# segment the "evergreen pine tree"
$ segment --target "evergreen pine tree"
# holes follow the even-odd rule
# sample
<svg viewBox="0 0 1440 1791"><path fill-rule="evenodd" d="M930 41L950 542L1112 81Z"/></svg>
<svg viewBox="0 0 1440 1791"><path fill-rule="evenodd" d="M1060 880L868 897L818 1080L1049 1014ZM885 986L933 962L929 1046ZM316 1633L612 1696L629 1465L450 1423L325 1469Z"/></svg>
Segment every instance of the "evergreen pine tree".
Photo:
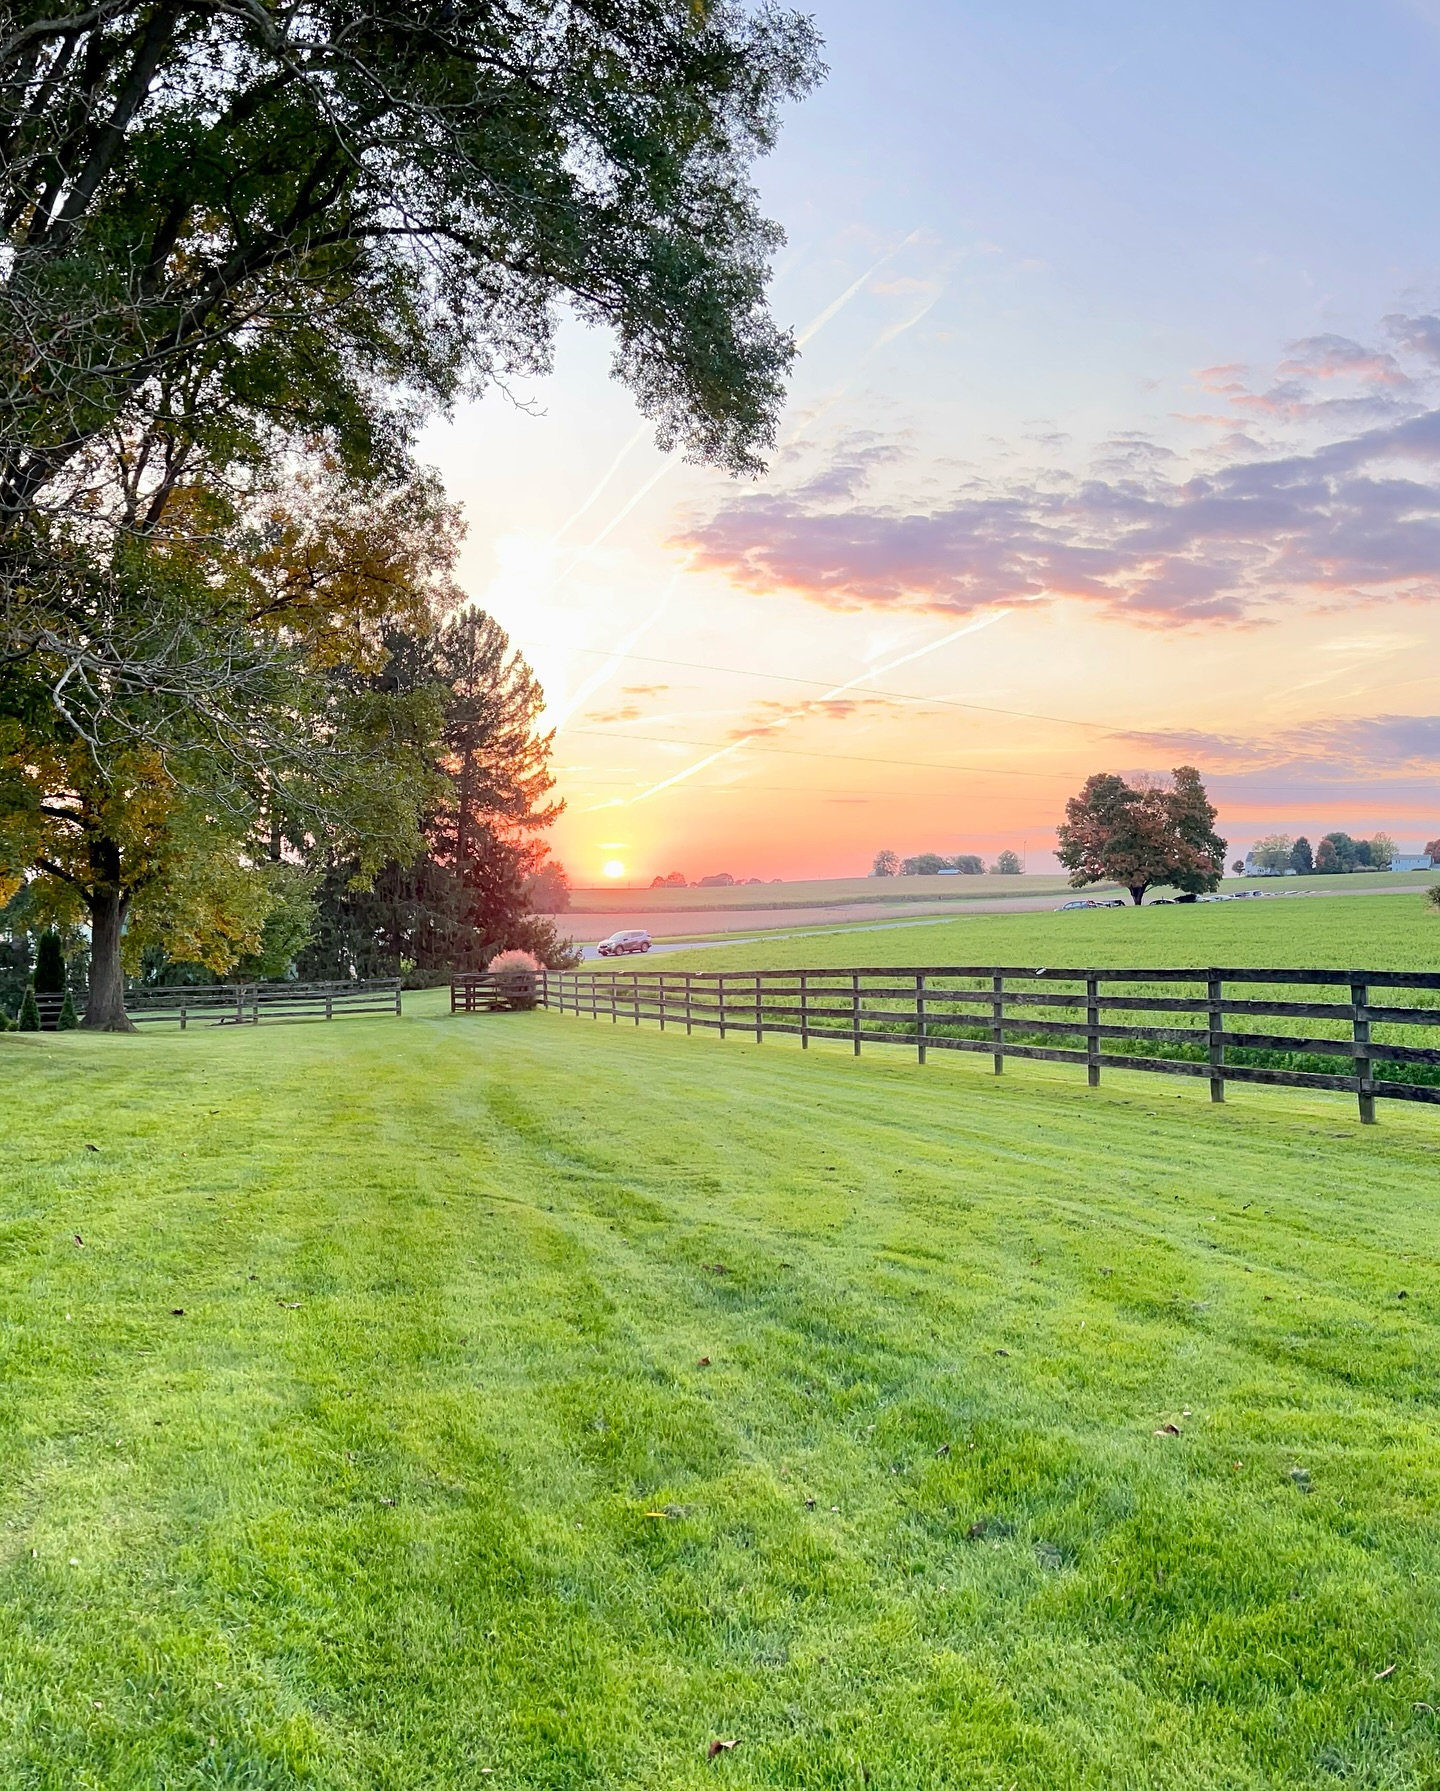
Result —
<svg viewBox="0 0 1440 1791"><path fill-rule="evenodd" d="M47 931L38 938L33 976L33 985L37 995L62 993L66 986L66 974L63 950L59 936L54 931Z"/></svg>
<svg viewBox="0 0 1440 1791"><path fill-rule="evenodd" d="M41 1028L40 1018L33 981L27 983L18 1018L17 1030L38 1032Z"/></svg>
<svg viewBox="0 0 1440 1791"><path fill-rule="evenodd" d="M78 1028L78 1016L71 991L67 986L57 1021L57 1030L72 1030Z"/></svg>

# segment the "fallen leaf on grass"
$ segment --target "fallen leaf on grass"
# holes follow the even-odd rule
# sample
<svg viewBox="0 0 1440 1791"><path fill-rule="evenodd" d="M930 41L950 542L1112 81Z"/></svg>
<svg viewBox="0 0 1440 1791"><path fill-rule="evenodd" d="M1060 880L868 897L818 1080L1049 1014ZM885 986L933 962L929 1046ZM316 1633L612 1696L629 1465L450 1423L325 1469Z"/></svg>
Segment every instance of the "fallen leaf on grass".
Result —
<svg viewBox="0 0 1440 1791"><path fill-rule="evenodd" d="M1374 1680L1379 1681L1388 1678L1396 1669L1396 1663L1393 1663L1374 1675Z"/></svg>
<svg viewBox="0 0 1440 1791"><path fill-rule="evenodd" d="M948 1456L951 1451L951 1444L947 1442L939 1447L934 1453L936 1458L943 1458Z"/></svg>
<svg viewBox="0 0 1440 1791"><path fill-rule="evenodd" d="M740 1738L721 1739L717 1738L711 1742L707 1750L707 1759L713 1759L723 1752L733 1751L739 1744Z"/></svg>
<svg viewBox="0 0 1440 1791"><path fill-rule="evenodd" d="M701 1264L702 1269L708 1272L719 1274L725 1274L730 1272L728 1266L719 1262L712 1264Z"/></svg>
<svg viewBox="0 0 1440 1791"><path fill-rule="evenodd" d="M392 1507L397 1504L397 1500L393 1498L380 1497L378 1502L383 1506Z"/></svg>
<svg viewBox="0 0 1440 1791"><path fill-rule="evenodd" d="M100 1148L92 1143L86 1143L84 1147L87 1151L98 1153Z"/></svg>
<svg viewBox="0 0 1440 1791"><path fill-rule="evenodd" d="M78 1247L84 1247L84 1242L83 1237L77 1233L73 1235L73 1242Z"/></svg>
<svg viewBox="0 0 1440 1791"><path fill-rule="evenodd" d="M185 1309L178 1307L171 1309L171 1315L176 1316L185 1316Z"/></svg>
<svg viewBox="0 0 1440 1791"><path fill-rule="evenodd" d="M1156 1436L1178 1436L1182 1435L1181 1429L1173 1423L1168 1423L1158 1428L1152 1433Z"/></svg>
<svg viewBox="0 0 1440 1791"><path fill-rule="evenodd" d="M702 1356L698 1361L697 1366L703 1368L711 1366L711 1359L707 1356Z"/></svg>
<svg viewBox="0 0 1440 1791"><path fill-rule="evenodd" d="M279 1301L278 1303L282 1308L292 1310L299 1309L301 1305L300 1301L291 1302Z"/></svg>

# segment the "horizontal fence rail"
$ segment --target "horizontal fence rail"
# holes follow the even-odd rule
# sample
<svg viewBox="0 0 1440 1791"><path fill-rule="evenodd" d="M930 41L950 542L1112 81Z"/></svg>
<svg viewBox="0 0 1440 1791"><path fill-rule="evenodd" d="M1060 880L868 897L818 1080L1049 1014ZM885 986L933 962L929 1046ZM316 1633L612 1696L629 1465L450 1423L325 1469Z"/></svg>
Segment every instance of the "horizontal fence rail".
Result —
<svg viewBox="0 0 1440 1791"><path fill-rule="evenodd" d="M400 978L329 982L293 982L184 985L129 989L125 995L125 1010L132 1023L175 1022L183 1030L192 1025L258 1024L263 1019L335 1018L359 1014L402 1014ZM36 994L42 1027L53 1030L65 998L59 994ZM76 1012L83 1014L86 996L83 988L71 992Z"/></svg>
<svg viewBox="0 0 1440 1791"><path fill-rule="evenodd" d="M1082 1065L1092 1087L1106 1068L1208 1078L1211 1099L1223 1101L1227 1083L1242 1082L1354 1092L1362 1122L1374 1124L1376 1098L1440 1102L1440 973L1257 968L1091 969L940 967L706 973L654 969L537 973L532 1000L515 1003L513 980L503 988L485 973L452 982L452 1012L531 1004L599 1020L711 1030L761 1041L768 1033L847 1044L857 1056L865 1043L909 1047L923 1064L932 1049L988 1053L998 1075L1008 1056Z"/></svg>

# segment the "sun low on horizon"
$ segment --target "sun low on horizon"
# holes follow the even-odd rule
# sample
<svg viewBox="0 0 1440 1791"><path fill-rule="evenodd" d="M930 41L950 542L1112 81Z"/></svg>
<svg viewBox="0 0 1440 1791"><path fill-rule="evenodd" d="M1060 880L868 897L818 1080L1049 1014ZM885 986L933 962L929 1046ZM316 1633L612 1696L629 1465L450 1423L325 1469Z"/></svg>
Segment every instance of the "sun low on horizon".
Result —
<svg viewBox="0 0 1440 1791"><path fill-rule="evenodd" d="M765 475L740 481L664 453L611 369L604 335L564 326L554 373L518 396L460 410L428 443L469 519L463 588L504 625L543 685L562 813L550 844L576 881L864 875L878 851L1019 853L1030 870L1054 870L1055 824L1088 774L1200 768L1234 853L1267 832L1389 834L1407 851L1440 833L1440 265L1425 174L1440 147L1440 20L1412 7L1306 9L995 8L906 0L876 33L873 10L850 0L817 8L832 73L761 167L761 201L787 230L770 298L800 351ZM623 827L624 856L599 840Z"/></svg>

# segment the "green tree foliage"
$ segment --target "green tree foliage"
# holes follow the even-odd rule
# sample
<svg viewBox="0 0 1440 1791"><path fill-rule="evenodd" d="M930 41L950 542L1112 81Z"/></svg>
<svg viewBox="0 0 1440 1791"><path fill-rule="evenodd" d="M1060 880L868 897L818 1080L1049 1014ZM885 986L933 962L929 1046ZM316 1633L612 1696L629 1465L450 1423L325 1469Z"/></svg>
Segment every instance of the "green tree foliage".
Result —
<svg viewBox="0 0 1440 1791"><path fill-rule="evenodd" d="M387 863L371 876L345 854L330 854L319 864L315 934L299 958L302 975L323 978L411 973L425 981L458 969L481 969L499 949L526 949L552 968L577 961L552 924L535 912L534 893L546 857L541 835L561 810L547 799L554 782L549 770L551 737L535 730L544 694L494 619L472 609L455 617L431 635L392 638L390 662L380 681L386 688L427 690L437 695L442 711L432 805L423 822L423 850Z"/></svg>
<svg viewBox="0 0 1440 1791"><path fill-rule="evenodd" d="M1291 854L1290 867L1301 875L1308 875L1314 870L1314 858L1311 845L1307 838L1303 835L1296 838Z"/></svg>
<svg viewBox="0 0 1440 1791"><path fill-rule="evenodd" d="M17 1030L37 1032L41 1029L41 1021L33 981L26 985L17 1021Z"/></svg>
<svg viewBox="0 0 1440 1791"><path fill-rule="evenodd" d="M1138 906L1147 889L1161 884L1191 895L1216 889L1224 870L1226 842L1214 832L1216 813L1193 766L1174 770L1169 785L1131 786L1117 774L1101 773L1088 779L1081 793L1067 802L1065 822L1057 829L1059 861L1071 872L1070 885L1078 889L1099 881L1114 881L1127 888Z"/></svg>
<svg viewBox="0 0 1440 1791"><path fill-rule="evenodd" d="M41 934L36 944L35 964L32 981L36 994L62 994L67 986L66 969L61 938L52 929Z"/></svg>
<svg viewBox="0 0 1440 1791"><path fill-rule="evenodd" d="M1279 874L1291 868L1296 845L1289 835L1282 833L1275 833L1261 837L1256 841L1250 856L1258 869L1269 874Z"/></svg>
<svg viewBox="0 0 1440 1791"><path fill-rule="evenodd" d="M984 863L980 856L975 854L958 854L951 861L952 867L962 875L978 875L984 873Z"/></svg>
<svg viewBox="0 0 1440 1791"><path fill-rule="evenodd" d="M774 142L783 103L806 92L820 74L814 29L801 14L716 0L521 0L509 5L397 3L380 11L324 0L299 9L193 0L13 0L0 24L0 649L40 655L51 692L63 674L73 713L105 705L102 665L123 679L161 670L175 685L201 693L226 657L217 642L108 616L106 586L120 542L162 528L197 540L209 525L173 502L190 485L238 488L302 444L323 444L351 478L401 473L423 416L497 380L548 368L558 319L567 308L612 333L616 368L666 445L735 470L754 470L772 435L794 344L767 313L764 288L780 232L759 213L749 168Z"/></svg>
<svg viewBox="0 0 1440 1791"><path fill-rule="evenodd" d="M1392 837L1382 832L1374 835L1369 841L1369 861L1372 868L1378 871L1389 871L1392 867L1397 850L1396 844Z"/></svg>
<svg viewBox="0 0 1440 1791"><path fill-rule="evenodd" d="M899 874L901 861L897 853L889 849L883 849L876 854L872 864L871 877L888 878Z"/></svg>
<svg viewBox="0 0 1440 1791"><path fill-rule="evenodd" d="M80 1023L71 990L67 986L57 1020L57 1030L64 1031L76 1029Z"/></svg>
<svg viewBox="0 0 1440 1791"><path fill-rule="evenodd" d="M322 471L295 480L284 501L275 494L249 516L240 537L203 543L155 539L127 550L121 609L137 617L149 607L177 629L227 643L228 668L201 700L185 701L167 678L113 685L102 708L87 718L40 699L0 702L0 880L36 872L50 887L49 905L58 918L88 921L92 942L86 1026L125 1031L122 940L132 971L148 949L221 972L259 950L273 894L256 865L255 835L265 824L351 854L366 872L418 845L417 816L428 798L439 709L434 690L378 688L388 629L425 629L457 596L449 577L459 530L432 481L417 478L405 492L361 492ZM9 695L25 699L26 664L10 678Z"/></svg>
<svg viewBox="0 0 1440 1791"><path fill-rule="evenodd" d="M1005 875L1019 875L1023 868L1018 854L1012 850L1007 849L1000 853L991 867L991 873Z"/></svg>

